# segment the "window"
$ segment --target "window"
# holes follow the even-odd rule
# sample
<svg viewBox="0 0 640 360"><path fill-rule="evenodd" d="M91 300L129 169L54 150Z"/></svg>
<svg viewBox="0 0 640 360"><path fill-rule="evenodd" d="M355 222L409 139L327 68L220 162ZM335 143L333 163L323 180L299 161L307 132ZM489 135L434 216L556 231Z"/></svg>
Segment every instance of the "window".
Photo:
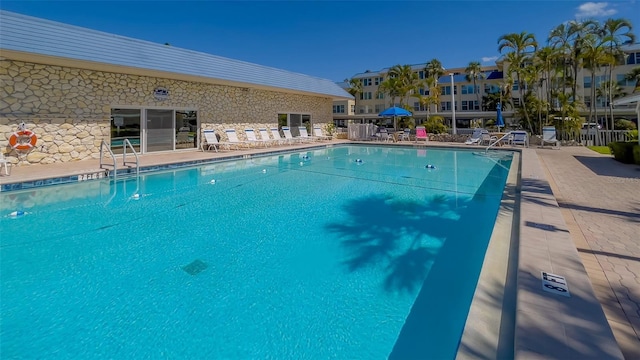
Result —
<svg viewBox="0 0 640 360"><path fill-rule="evenodd" d="M451 87L449 86L442 86L441 89L441 95L451 95Z"/></svg>
<svg viewBox="0 0 640 360"><path fill-rule="evenodd" d="M379 84L383 82L383 77L375 77L374 80L374 84L377 85L381 85Z"/></svg>
<svg viewBox="0 0 640 360"><path fill-rule="evenodd" d="M381 93L377 93L376 98L377 99L384 99L384 93L380 92Z"/></svg>
<svg viewBox="0 0 640 360"><path fill-rule="evenodd" d="M635 82L631 80L627 80L626 77L627 76L623 74L619 74L617 75L616 76L617 84L621 86L635 86Z"/></svg>
<svg viewBox="0 0 640 360"><path fill-rule="evenodd" d="M461 93L464 94L474 94L474 86L472 85L461 85Z"/></svg>
<svg viewBox="0 0 640 360"><path fill-rule="evenodd" d="M368 100L372 99L372 92L364 92L360 94L360 99L363 100Z"/></svg>
<svg viewBox="0 0 640 360"><path fill-rule="evenodd" d="M586 107L589 108L591 107L591 97L589 96L585 96L584 101Z"/></svg>
<svg viewBox="0 0 640 360"><path fill-rule="evenodd" d="M591 82L591 78L590 76L586 76L583 78L584 84L584 88L591 88L592 84Z"/></svg>
<svg viewBox="0 0 640 360"><path fill-rule="evenodd" d="M352 104L350 107L350 113L354 114L355 112L355 104Z"/></svg>
<svg viewBox="0 0 640 360"><path fill-rule="evenodd" d="M514 106L519 106L520 104L520 99L518 98L512 98L512 103L513 101Z"/></svg>
<svg viewBox="0 0 640 360"><path fill-rule="evenodd" d="M513 91L517 91L519 89L518 82L519 81L515 80L514 79L512 89Z"/></svg>
<svg viewBox="0 0 640 360"><path fill-rule="evenodd" d="M462 111L470 110L468 105L468 101L462 101Z"/></svg>
<svg viewBox="0 0 640 360"><path fill-rule="evenodd" d="M640 52L638 52L632 53L634 52L627 54L627 59L626 64L630 65L633 64L640 64Z"/></svg>
<svg viewBox="0 0 640 360"><path fill-rule="evenodd" d="M450 111L451 109L451 102L449 101L445 101L447 102L441 102L441 110L444 111Z"/></svg>
<svg viewBox="0 0 640 360"><path fill-rule="evenodd" d="M419 78L420 79L425 79L425 72L426 71L422 70L418 72Z"/></svg>
<svg viewBox="0 0 640 360"><path fill-rule="evenodd" d="M343 105L334 105L333 108L333 113L344 113L345 111L345 106Z"/></svg>
<svg viewBox="0 0 640 360"><path fill-rule="evenodd" d="M385 110L384 104L375 104L375 113L379 113L383 111L384 110Z"/></svg>

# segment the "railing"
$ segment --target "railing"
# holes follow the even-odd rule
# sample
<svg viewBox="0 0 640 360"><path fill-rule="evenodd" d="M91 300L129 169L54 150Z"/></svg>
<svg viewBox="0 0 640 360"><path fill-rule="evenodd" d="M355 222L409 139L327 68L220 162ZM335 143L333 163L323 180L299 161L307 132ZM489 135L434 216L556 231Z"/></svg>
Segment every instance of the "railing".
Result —
<svg viewBox="0 0 640 360"><path fill-rule="evenodd" d="M371 140L376 133L377 127L372 124L348 124L348 140Z"/></svg>
<svg viewBox="0 0 640 360"><path fill-rule="evenodd" d="M139 175L139 158L129 139L125 138L123 142L123 166L127 166L127 148L131 149L131 151L134 155L135 157L136 173L137 178Z"/></svg>
<svg viewBox="0 0 640 360"><path fill-rule="evenodd" d="M489 149L490 148L501 142L504 139L512 135L512 132L507 132L509 133L506 133L501 137L495 140L488 145L485 149L485 153L487 153Z"/></svg>
<svg viewBox="0 0 640 360"><path fill-rule="evenodd" d="M117 175L117 165L116 161L115 156L110 147L105 141L106 140L102 140L100 146L100 169L104 169L103 165L109 165L113 166L113 172L114 180L116 179ZM111 164L106 164L103 162L104 148L106 148L112 159L113 163Z"/></svg>
<svg viewBox="0 0 640 360"><path fill-rule="evenodd" d="M603 130L589 129L587 130L580 130L580 132L574 132L558 130L557 133L557 139L561 141L574 141L588 146L593 145L598 145L605 146L612 142L619 142L630 141L631 138L628 130Z"/></svg>

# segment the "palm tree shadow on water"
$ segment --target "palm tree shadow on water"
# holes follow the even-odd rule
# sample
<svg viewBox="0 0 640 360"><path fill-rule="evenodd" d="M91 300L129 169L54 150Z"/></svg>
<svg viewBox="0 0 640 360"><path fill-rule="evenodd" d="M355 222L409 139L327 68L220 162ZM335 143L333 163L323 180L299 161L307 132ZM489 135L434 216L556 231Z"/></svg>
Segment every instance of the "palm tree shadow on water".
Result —
<svg viewBox="0 0 640 360"><path fill-rule="evenodd" d="M390 195L376 194L352 200L343 207L346 216L343 222L326 224L327 230L337 235L348 254L344 264L348 271L355 272L368 267L383 267L384 273L381 285L387 292L407 292L417 296L389 358L454 358L478 277L467 275L479 273L492 228L480 225L488 218L477 214L490 211L497 214L499 204L487 198L501 197L503 184L485 180L472 199L457 198L456 194L428 196L409 201L397 199ZM495 180L495 171L502 171L496 166L487 178Z"/></svg>

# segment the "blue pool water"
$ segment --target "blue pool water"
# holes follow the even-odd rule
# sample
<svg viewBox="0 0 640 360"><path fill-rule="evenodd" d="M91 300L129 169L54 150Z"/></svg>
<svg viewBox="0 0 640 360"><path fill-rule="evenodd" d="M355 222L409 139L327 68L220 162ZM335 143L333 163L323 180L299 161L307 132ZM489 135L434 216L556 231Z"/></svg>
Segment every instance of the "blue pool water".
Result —
<svg viewBox="0 0 640 360"><path fill-rule="evenodd" d="M454 358L502 195L510 160L478 156L468 151L360 146L345 146L235 161L141 176L140 182L98 180L18 192L0 193L1 308L0 345L3 358L337 358L360 359ZM27 212L22 217L7 216L15 210Z"/></svg>

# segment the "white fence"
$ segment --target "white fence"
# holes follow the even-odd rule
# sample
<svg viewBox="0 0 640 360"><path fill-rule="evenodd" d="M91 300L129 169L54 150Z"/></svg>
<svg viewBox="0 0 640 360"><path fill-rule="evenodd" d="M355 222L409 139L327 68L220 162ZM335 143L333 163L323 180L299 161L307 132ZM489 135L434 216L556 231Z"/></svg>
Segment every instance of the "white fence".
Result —
<svg viewBox="0 0 640 360"><path fill-rule="evenodd" d="M573 132L557 131L557 138L564 142L574 141L587 146L596 145L605 146L612 142L622 142L631 140L628 130L602 130L590 129L588 130L581 130L578 132Z"/></svg>
<svg viewBox="0 0 640 360"><path fill-rule="evenodd" d="M377 131L377 126L370 124L348 124L348 140L355 140L359 141L366 140L371 140Z"/></svg>

